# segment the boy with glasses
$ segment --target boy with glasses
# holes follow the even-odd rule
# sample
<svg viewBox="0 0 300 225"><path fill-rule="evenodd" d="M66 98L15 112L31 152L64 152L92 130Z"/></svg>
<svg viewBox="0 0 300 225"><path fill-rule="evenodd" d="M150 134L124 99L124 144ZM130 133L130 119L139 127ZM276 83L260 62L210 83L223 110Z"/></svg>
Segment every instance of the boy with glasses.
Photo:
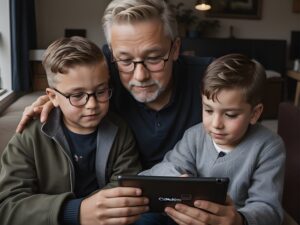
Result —
<svg viewBox="0 0 300 225"><path fill-rule="evenodd" d="M139 214L147 211L148 200L141 196L141 189L116 187L116 177L121 174L135 174L140 171L141 167L139 163L134 139L129 129L121 119L108 111L112 91L109 87L109 77L107 65L100 49L94 44L81 37L59 39L50 45L44 55L43 64L46 71L49 86L46 90L47 95L55 107L51 112L47 121L42 125L38 120L30 124L22 134L16 134L10 141L3 153L1 161L0 182L0 224L34 224L104 224L129 224L137 220Z"/></svg>

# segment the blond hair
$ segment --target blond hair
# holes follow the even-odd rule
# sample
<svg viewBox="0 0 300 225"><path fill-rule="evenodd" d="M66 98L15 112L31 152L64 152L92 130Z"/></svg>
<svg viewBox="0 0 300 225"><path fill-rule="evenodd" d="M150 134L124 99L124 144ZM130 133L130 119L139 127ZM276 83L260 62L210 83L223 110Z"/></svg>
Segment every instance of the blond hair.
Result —
<svg viewBox="0 0 300 225"><path fill-rule="evenodd" d="M221 90L236 89L241 89L244 94L246 102L253 106L262 103L266 79L266 75L265 70L261 64L256 61L252 60L245 56L241 54L228 54L213 61L207 68L202 81L202 94L213 101L217 100L218 94Z"/></svg>
<svg viewBox="0 0 300 225"><path fill-rule="evenodd" d="M164 26L165 34L173 40L178 36L177 24L176 19L170 8L168 6L165 1L161 0L113 0L107 7L105 11L102 19L102 23L106 39L109 45L111 40L111 28L113 24L128 23L132 23L142 21L147 21L153 19L159 19Z"/></svg>
<svg viewBox="0 0 300 225"><path fill-rule="evenodd" d="M80 65L90 65L100 63L105 63L104 57L101 51L98 46L93 43L82 37L78 37L74 36L69 38L61 38L53 42L46 50L43 56L43 60L42 62L46 72L47 76L48 83L50 87L54 87L56 83L56 74L59 73L64 74L68 73L68 69L72 68L73 66Z"/></svg>

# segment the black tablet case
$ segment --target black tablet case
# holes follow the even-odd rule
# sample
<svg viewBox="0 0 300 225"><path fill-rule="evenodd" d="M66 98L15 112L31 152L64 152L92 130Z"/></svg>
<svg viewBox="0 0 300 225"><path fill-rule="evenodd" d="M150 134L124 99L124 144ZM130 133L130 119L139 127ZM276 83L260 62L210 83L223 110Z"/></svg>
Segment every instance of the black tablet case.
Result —
<svg viewBox="0 0 300 225"><path fill-rule="evenodd" d="M200 178L180 177L149 176L118 176L119 186L126 187L137 187L142 189L143 195L149 198L150 202L149 204L151 212L163 212L165 207L169 206L174 207L176 203L180 203L192 206L195 200L206 200L214 202L221 204L224 204L226 199L227 190L229 182L229 178L219 177Z"/></svg>

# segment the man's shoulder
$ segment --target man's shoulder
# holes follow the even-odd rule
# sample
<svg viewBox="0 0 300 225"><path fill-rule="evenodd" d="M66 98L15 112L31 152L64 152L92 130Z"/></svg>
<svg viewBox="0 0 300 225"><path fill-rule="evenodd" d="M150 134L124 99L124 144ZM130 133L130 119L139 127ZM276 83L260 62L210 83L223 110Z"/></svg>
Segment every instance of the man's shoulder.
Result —
<svg viewBox="0 0 300 225"><path fill-rule="evenodd" d="M187 76L179 76L184 78L181 79L189 80L197 85L199 84L199 79L201 79L203 75L205 70L212 60L212 58L208 57L202 57L192 56L180 55L180 56L175 64L175 73L179 74L183 74L183 73Z"/></svg>
<svg viewBox="0 0 300 225"><path fill-rule="evenodd" d="M207 67L213 60L213 58L211 57L204 57L194 56L184 55L180 55L178 61L183 63L189 66L196 66Z"/></svg>

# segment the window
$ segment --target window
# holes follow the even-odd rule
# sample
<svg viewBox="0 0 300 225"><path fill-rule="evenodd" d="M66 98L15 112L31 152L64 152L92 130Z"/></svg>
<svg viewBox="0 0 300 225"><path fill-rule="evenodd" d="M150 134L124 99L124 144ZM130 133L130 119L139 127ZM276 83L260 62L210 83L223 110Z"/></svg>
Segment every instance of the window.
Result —
<svg viewBox="0 0 300 225"><path fill-rule="evenodd" d="M10 34L10 28L9 5L9 0L4 0L1 2L0 13L0 109L4 109L11 101L12 93L12 84L11 63L11 50L10 45L11 47Z"/></svg>

